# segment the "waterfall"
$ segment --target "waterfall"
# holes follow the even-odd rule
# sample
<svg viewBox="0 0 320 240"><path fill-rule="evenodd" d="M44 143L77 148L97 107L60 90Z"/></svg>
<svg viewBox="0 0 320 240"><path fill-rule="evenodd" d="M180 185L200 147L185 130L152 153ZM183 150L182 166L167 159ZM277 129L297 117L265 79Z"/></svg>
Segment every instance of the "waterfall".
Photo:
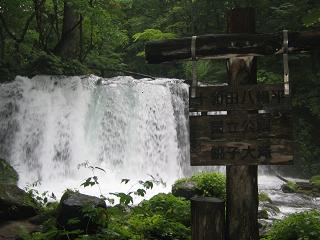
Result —
<svg viewBox="0 0 320 240"><path fill-rule="evenodd" d="M40 189L52 191L59 195L67 188L77 188L90 194L100 195L96 189L80 189L80 185L84 179L93 175L89 168L77 168L80 163L88 162L93 166L105 169L105 173L96 168L95 173L99 178L100 185L103 192L118 191L127 191L129 186L120 183L122 178L131 179L132 182L152 176L162 178L167 184L167 188L160 191L168 191L173 181L182 176L189 166L188 107L188 85L177 79L143 79L137 80L131 77L118 77L105 79L94 76L74 77L40 76L29 78L18 76L13 82L2 84L0 90L0 158L4 158L14 166L20 175L19 186L23 187L38 180L42 183Z"/></svg>

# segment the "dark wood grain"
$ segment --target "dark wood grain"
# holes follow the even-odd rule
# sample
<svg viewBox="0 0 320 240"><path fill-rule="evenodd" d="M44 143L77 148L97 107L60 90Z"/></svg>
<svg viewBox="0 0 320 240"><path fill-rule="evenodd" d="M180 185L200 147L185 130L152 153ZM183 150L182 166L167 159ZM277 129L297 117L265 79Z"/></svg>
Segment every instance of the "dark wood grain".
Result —
<svg viewBox="0 0 320 240"><path fill-rule="evenodd" d="M226 219L226 240L259 240L258 212L258 189L257 166L238 166L230 165L226 167L226 186L227 190ZM229 60L229 84L235 88L242 84L257 84L257 63L256 58L252 58L242 59L237 58ZM252 8L237 8L230 11L228 18L229 33L255 33L255 10ZM230 114L237 115L237 111L231 111Z"/></svg>
<svg viewBox="0 0 320 240"><path fill-rule="evenodd" d="M200 139L193 139L191 146L191 166L205 166L228 165L283 165L292 164L294 152L294 144L292 140L282 139L257 140L227 141L214 141L198 138Z"/></svg>
<svg viewBox="0 0 320 240"><path fill-rule="evenodd" d="M259 33L261 34L250 33L212 34L197 36L196 45L196 54L197 58L208 59L224 59L237 57L250 56L277 55L282 53L283 37L283 32L278 32L276 33ZM185 59L191 59L191 37L184 38L146 42L145 51L146 59L148 63L154 64ZM316 31L312 32L288 32L289 42L289 53L297 53L309 51L320 47L320 31Z"/></svg>
<svg viewBox="0 0 320 240"><path fill-rule="evenodd" d="M278 111L289 111L291 107L290 97L284 94L284 84L262 84L256 85L250 84L252 85L239 85L238 87L234 87L225 85L200 87L197 88L197 98L190 98L190 112L196 112L220 111L237 110L255 110Z"/></svg>
<svg viewBox="0 0 320 240"><path fill-rule="evenodd" d="M224 236L225 234L225 205L224 201L216 198L202 197L195 197L191 199L191 207L192 229L192 240L225 240Z"/></svg>
<svg viewBox="0 0 320 240"><path fill-rule="evenodd" d="M292 120L290 114L278 112L258 114L250 114L243 112L236 115L229 115L195 116L190 116L189 120L190 126L190 139L197 139L202 142L206 140L231 141L241 141L250 139L253 140L259 139L278 138L292 140Z"/></svg>

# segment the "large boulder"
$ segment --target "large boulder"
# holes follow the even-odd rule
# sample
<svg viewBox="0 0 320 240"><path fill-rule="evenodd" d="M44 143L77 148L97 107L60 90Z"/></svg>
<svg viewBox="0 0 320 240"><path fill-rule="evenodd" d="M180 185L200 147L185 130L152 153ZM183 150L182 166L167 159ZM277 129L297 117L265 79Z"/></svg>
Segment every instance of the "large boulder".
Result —
<svg viewBox="0 0 320 240"><path fill-rule="evenodd" d="M24 191L13 184L0 184L0 223L9 220L25 219L36 215L38 211L38 207L36 203L32 197Z"/></svg>
<svg viewBox="0 0 320 240"><path fill-rule="evenodd" d="M96 233L99 229L102 226L107 223L106 208L106 204L104 200L93 196L91 196L68 190L62 197L58 208L57 221L57 228L62 229L68 230L70 231L79 229L88 234Z"/></svg>
<svg viewBox="0 0 320 240"><path fill-rule="evenodd" d="M18 174L12 166L4 160L2 159L0 159L0 184L17 184L18 180Z"/></svg>

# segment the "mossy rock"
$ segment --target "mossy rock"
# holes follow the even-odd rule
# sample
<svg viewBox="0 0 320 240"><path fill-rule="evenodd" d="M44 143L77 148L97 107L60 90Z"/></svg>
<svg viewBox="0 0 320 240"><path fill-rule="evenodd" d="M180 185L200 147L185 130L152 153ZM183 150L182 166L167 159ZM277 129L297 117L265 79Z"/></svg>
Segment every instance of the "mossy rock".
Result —
<svg viewBox="0 0 320 240"><path fill-rule="evenodd" d="M11 184L0 184L0 222L6 220L12 220L23 219L34 216L38 213L39 207L34 199L27 193L15 185Z"/></svg>
<svg viewBox="0 0 320 240"><path fill-rule="evenodd" d="M64 229L70 231L77 230L81 230L86 233L95 233L103 226L107 223L107 217L106 204L104 200L96 197L83 194L69 190L67 190L62 197L59 204L57 212L57 227L60 229Z"/></svg>
<svg viewBox="0 0 320 240"><path fill-rule="evenodd" d="M264 219L268 219L271 216L275 216L279 214L280 212L280 210L275 204L267 202L264 202L259 205L262 211L266 211L268 216L268 218L264 218ZM266 214L264 213L259 213L263 215L260 216L266 216L262 214Z"/></svg>
<svg viewBox="0 0 320 240"><path fill-rule="evenodd" d="M205 173L200 173L193 176L189 178L180 179L175 182L172 187L172 195L179 197L184 197L188 199L195 196L216 197L216 198L225 199L226 194L225 190L226 186L226 182L225 177L223 174L216 172L203 172Z"/></svg>
<svg viewBox="0 0 320 240"><path fill-rule="evenodd" d="M281 190L285 193L296 193L298 190L298 188L295 182L288 181L288 182L284 184L281 186Z"/></svg>
<svg viewBox="0 0 320 240"><path fill-rule="evenodd" d="M258 211L258 219L268 219L269 218L269 214L267 209L262 209Z"/></svg>
<svg viewBox="0 0 320 240"><path fill-rule="evenodd" d="M4 160L2 159L0 159L0 184L12 184L16 185L18 181L18 174L12 166Z"/></svg>

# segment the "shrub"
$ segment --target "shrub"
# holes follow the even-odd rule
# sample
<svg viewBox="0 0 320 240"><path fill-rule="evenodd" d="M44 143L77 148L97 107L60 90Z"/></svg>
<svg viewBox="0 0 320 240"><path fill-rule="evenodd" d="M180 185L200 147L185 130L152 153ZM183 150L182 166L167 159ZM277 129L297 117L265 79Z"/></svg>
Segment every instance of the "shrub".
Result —
<svg viewBox="0 0 320 240"><path fill-rule="evenodd" d="M190 239L191 232L189 228L179 222L175 222L169 219L162 215L158 214L152 215L147 217L142 214L138 214L130 218L129 222L137 232L139 232L143 239L166 240L176 240L174 239L185 240Z"/></svg>
<svg viewBox="0 0 320 240"><path fill-rule="evenodd" d="M283 220L275 223L267 234L262 240L320 240L320 211L307 211L301 213L293 214L289 216Z"/></svg>
<svg viewBox="0 0 320 240"><path fill-rule="evenodd" d="M225 175L222 174L217 172L203 172L205 173L200 173L193 176L189 178L185 178L177 180L172 187L173 191L175 191L180 188L184 188L184 183L189 182L195 183L195 191L198 195L202 196L211 197L216 197L221 199L225 199L226 193L226 182Z"/></svg>
<svg viewBox="0 0 320 240"><path fill-rule="evenodd" d="M125 231L128 237L128 232L131 232L132 235L130 239L144 239L171 240L178 239L182 240L186 239L190 239L190 202L182 198L175 197L171 194L160 193L149 200L145 200L132 210L128 220L129 230L123 228L115 230L119 233L121 231Z"/></svg>
<svg viewBox="0 0 320 240"><path fill-rule="evenodd" d="M156 195L147 201L143 201L140 206L134 211L138 213L143 213L150 216L154 214L158 214L163 216L166 218L171 220L175 222L179 222L187 226L190 226L190 202L185 200L181 198L176 197L170 194L159 193L161 194Z"/></svg>

